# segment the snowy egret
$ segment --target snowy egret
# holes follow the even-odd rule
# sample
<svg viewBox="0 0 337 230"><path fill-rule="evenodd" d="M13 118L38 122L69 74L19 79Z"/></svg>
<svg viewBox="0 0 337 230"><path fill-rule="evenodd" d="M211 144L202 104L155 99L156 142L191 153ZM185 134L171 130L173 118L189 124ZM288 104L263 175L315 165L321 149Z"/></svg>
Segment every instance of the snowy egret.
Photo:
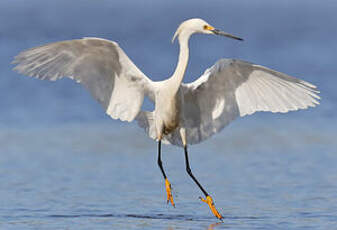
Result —
<svg viewBox="0 0 337 230"><path fill-rule="evenodd" d="M221 59L213 66L205 71L201 77L192 83L186 84L182 83L189 57L189 49L188 42L191 35L197 33L219 35L238 40L242 39L214 28L202 19L195 18L184 21L178 28L173 37L172 42L177 38L180 46L178 64L172 76L165 80L156 82L152 81L142 73L128 57L116 42L98 38L86 38L53 43L23 51L16 57L13 63L18 65L13 69L20 73L37 78L55 81L66 76L84 85L112 118L130 122L136 120L150 137L158 141L158 164L164 178L167 195L167 202L174 206L170 184L163 168L161 158L161 141L184 147L186 168L187 172L201 190L205 197L200 199L208 204L212 212L217 218L222 219L221 215L216 209L212 198L193 175L189 163L187 145L199 143L223 129L226 125L239 116L249 115L258 111L284 112L312 107L319 103L319 96L315 86L307 82L270 69L262 66L239 60L229 59ZM145 95L156 105L154 111L142 111L141 108Z"/></svg>

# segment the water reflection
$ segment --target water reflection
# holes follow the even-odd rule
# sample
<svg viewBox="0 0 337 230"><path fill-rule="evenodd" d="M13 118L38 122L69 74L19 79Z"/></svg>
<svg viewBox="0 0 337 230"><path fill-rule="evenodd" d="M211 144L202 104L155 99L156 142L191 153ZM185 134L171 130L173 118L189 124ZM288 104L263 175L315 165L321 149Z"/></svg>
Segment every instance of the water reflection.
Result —
<svg viewBox="0 0 337 230"><path fill-rule="evenodd" d="M207 229L207 230L211 230L215 229L215 227L219 225L224 224L223 222L215 222L217 223L210 224Z"/></svg>
<svg viewBox="0 0 337 230"><path fill-rule="evenodd" d="M223 222L218 222L210 224L207 228L204 229L211 230L215 230L217 226L221 225L225 225L224 224ZM179 228L175 228L175 227L170 226L166 229L169 230L181 229L180 228L179 226Z"/></svg>

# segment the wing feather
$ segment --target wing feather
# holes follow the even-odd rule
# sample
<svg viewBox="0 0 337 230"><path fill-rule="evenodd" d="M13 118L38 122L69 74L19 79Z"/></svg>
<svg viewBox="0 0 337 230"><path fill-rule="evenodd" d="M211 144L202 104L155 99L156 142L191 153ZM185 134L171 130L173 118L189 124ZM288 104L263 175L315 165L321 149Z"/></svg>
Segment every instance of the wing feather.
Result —
<svg viewBox="0 0 337 230"><path fill-rule="evenodd" d="M221 130L234 119L238 117L252 114L258 111L262 111L279 112L284 113L290 111L316 106L319 102L319 98L316 86L304 81L264 67L239 60L229 59L223 59L218 61L215 65L205 71L205 72L200 78L193 82L188 84L182 84L181 89L184 102L183 112L184 116L184 127L186 131L188 144L193 144L201 142ZM181 145L178 139L178 131L167 137L168 141L173 144Z"/></svg>
<svg viewBox="0 0 337 230"><path fill-rule="evenodd" d="M17 64L14 69L20 73L28 76L54 81L64 77L68 77L85 86L96 100L101 104L106 111L112 118L131 121L136 117L140 110L145 95L152 97L152 81L143 74L126 55L116 42L98 38L84 38L82 39L72 40L53 43L23 51L14 59L13 63Z"/></svg>

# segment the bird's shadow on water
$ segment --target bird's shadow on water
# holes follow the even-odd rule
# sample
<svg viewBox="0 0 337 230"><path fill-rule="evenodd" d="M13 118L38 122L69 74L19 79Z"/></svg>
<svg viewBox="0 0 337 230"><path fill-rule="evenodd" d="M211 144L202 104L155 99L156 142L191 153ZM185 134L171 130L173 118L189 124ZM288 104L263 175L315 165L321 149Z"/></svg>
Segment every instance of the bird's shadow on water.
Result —
<svg viewBox="0 0 337 230"><path fill-rule="evenodd" d="M55 214L53 215L49 215L45 217L50 218L86 218L90 217L99 218L126 218L147 219L155 219L172 220L176 220L197 221L203 221L209 219L205 217L198 217L190 215L178 215L158 214L151 214L147 215L137 214L68 214L70 215L64 214Z"/></svg>
<svg viewBox="0 0 337 230"><path fill-rule="evenodd" d="M72 214L66 215L58 214L45 216L48 218L123 218L147 219L158 220L190 221L197 222L201 222L205 223L206 222L211 223L206 229L210 230L215 229L221 226L221 228L229 228L228 221L239 220L244 220L248 221L264 219L266 217L246 216L225 216L223 220L215 220L215 217L211 216L198 216L194 215L164 214L150 214L146 215L138 214L113 214L110 213L106 214ZM170 227L169 229L174 229Z"/></svg>
<svg viewBox="0 0 337 230"><path fill-rule="evenodd" d="M202 216L192 215L170 214L147 214L149 215L143 214L145 215L139 214L113 214L109 213L105 214L96 214L90 213L92 214L54 214L48 215L45 217L50 218L75 218L88 217L115 218L126 218L147 219L157 219L176 220L197 221L202 221L213 220L214 222L215 217L211 216ZM227 219L228 220L254 220L263 219L266 217L248 216L225 216L221 222L219 219L219 223L221 223Z"/></svg>
<svg viewBox="0 0 337 230"><path fill-rule="evenodd" d="M207 227L204 229L211 230L212 230L219 225L222 225L226 223L219 221L215 222L214 219L215 218L197 216L187 215L183 215L155 214L146 215L134 214L83 214L75 215L69 214L71 215L49 215L45 217L50 218L71 218L69 219L76 218L121 218L125 219L129 218L142 219L163 220L184 221L195 221L202 222L209 221L211 224ZM168 230L174 230L174 228L172 227L168 227Z"/></svg>

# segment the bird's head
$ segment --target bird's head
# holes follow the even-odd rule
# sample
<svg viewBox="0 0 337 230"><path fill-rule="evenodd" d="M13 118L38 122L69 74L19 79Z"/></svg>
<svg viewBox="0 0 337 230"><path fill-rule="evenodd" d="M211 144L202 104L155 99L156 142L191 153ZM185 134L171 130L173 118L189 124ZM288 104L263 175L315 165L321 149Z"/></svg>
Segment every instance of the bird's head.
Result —
<svg viewBox="0 0 337 230"><path fill-rule="evenodd" d="M225 36L234 39L239 40L243 40L243 39L228 33L224 32L220 30L216 29L208 23L202 19L198 18L194 18L185 21L180 24L174 35L172 39L172 42L174 42L175 38L185 37L187 38L193 34L196 33L209 34Z"/></svg>

